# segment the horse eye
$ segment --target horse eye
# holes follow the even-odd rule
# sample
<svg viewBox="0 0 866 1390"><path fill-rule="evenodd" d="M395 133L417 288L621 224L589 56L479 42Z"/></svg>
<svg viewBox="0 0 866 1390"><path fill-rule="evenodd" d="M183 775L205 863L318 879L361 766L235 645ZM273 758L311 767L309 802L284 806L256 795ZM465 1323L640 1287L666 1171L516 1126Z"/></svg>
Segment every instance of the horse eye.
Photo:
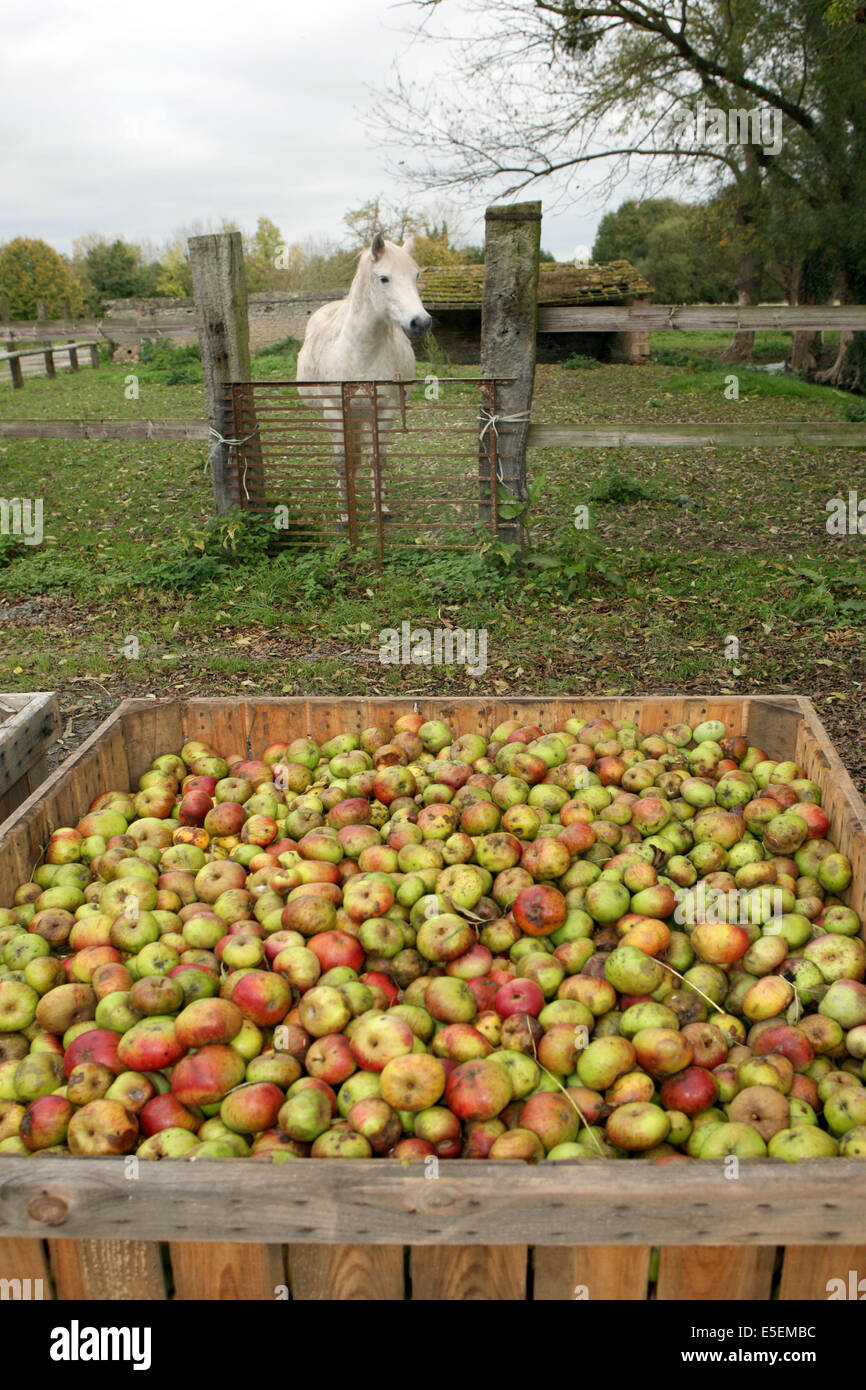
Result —
<svg viewBox="0 0 866 1390"><path fill-rule="evenodd" d="M385 276L380 276L380 282L383 283L388 283L390 278L391 277Z"/></svg>

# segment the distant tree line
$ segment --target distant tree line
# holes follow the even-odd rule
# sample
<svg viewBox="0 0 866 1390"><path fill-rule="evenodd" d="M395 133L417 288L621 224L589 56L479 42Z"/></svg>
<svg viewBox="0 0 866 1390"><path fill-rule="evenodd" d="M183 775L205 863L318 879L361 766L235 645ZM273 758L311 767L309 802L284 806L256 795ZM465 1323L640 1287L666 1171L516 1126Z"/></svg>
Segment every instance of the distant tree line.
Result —
<svg viewBox="0 0 866 1390"><path fill-rule="evenodd" d="M112 299L189 296L193 293L186 237L209 231L241 230L235 221L223 220L217 228L194 223L161 247L91 234L76 239L72 256L62 256L43 240L18 238L0 247L0 296L5 296L12 319L35 319L38 299L44 300L49 318L61 317L65 300L72 315L98 314L104 301ZM595 263L628 259L653 285L660 302L727 302L734 298L738 259L733 208L718 197L705 204L691 204L666 198L628 201L602 218L592 252ZM380 230L400 243L410 234L415 236L415 258L421 266L483 264L484 247L464 240L444 212L432 216L376 198L345 214L343 242L322 239L290 243L271 219L261 216L253 233L243 233L247 286L250 291L312 291L345 288L352 280L359 250ZM781 283L768 272L762 285L762 297L779 298ZM552 253L542 249L541 260L554 261Z"/></svg>

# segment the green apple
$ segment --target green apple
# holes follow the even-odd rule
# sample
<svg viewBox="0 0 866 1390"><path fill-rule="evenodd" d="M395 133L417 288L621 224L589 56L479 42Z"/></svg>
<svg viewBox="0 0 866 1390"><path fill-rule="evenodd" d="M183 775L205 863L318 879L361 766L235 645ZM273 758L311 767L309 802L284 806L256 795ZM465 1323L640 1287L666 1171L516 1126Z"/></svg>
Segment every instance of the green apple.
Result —
<svg viewBox="0 0 866 1390"><path fill-rule="evenodd" d="M712 1127L700 1149L699 1158L704 1159L720 1159L732 1155L745 1158L765 1157L767 1153L767 1145L758 1132L751 1124L740 1122L729 1122Z"/></svg>
<svg viewBox="0 0 866 1390"><path fill-rule="evenodd" d="M835 1157L839 1152L839 1144L835 1138L819 1128L806 1125L800 1125L778 1132L769 1142L768 1150L770 1158L781 1158L788 1162L797 1162L805 1159Z"/></svg>

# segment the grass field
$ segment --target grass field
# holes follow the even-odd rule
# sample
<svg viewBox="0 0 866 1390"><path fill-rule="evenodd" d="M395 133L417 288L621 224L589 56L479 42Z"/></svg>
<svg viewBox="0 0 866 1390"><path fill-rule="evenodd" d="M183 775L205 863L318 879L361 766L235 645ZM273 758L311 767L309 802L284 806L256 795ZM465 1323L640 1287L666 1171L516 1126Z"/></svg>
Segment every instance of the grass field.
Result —
<svg viewBox="0 0 866 1390"><path fill-rule="evenodd" d="M529 456L536 493L529 554L521 559L497 544L481 554L395 552L380 573L369 550L353 552L342 538L326 549L265 554L261 531L218 531L210 521L210 486L203 445L8 441L0 443L0 496L44 498L45 541L37 547L0 534L0 690L56 688L66 713L63 750L68 752L122 696L238 693L575 694L794 691L814 698L861 790L866 788L866 536L827 534L827 501L866 489L863 452L808 449L537 450ZM845 420L855 398L793 379L739 369L739 400L724 395L730 370L712 365L727 336L653 334L654 361L647 366L539 367L532 419L539 423ZM125 399L128 365L29 380L21 392L0 384L0 415L8 417L204 418L202 390L193 365L172 385L158 369L137 366L139 399ZM473 678L460 666L389 666L379 662L379 632L409 619L415 627L485 628L488 670ZM274 351L255 360L255 379L291 378L293 358ZM780 361L789 347L786 334L758 334L757 361ZM575 507L588 507L589 529L575 529ZM472 375L475 369L436 365L440 375Z"/></svg>

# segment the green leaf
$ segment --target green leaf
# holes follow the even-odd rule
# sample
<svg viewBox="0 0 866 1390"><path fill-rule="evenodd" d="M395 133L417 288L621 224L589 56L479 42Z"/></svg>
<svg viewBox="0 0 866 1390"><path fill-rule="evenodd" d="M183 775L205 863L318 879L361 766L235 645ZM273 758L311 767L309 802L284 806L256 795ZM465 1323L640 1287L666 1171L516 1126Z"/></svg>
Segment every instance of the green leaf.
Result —
<svg viewBox="0 0 866 1390"><path fill-rule="evenodd" d="M558 569L562 568L563 562L562 558L553 554L541 552L533 552L527 559L527 563L542 569Z"/></svg>
<svg viewBox="0 0 866 1390"><path fill-rule="evenodd" d="M539 473L530 483L528 487L528 497L530 505L534 506L538 504L547 481L547 470L546 465L543 465Z"/></svg>

